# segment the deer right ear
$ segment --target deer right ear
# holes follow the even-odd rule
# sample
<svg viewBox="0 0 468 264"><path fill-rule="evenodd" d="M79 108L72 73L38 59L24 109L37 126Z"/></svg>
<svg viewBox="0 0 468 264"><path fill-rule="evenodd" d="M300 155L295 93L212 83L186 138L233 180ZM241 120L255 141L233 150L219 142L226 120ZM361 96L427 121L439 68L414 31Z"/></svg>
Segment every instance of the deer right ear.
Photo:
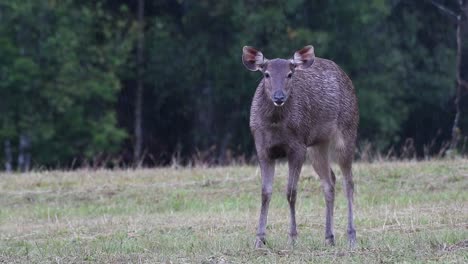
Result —
<svg viewBox="0 0 468 264"><path fill-rule="evenodd" d="M242 61L246 68L251 71L255 71L259 70L264 66L267 61L261 52L249 46L244 46L243 49Z"/></svg>
<svg viewBox="0 0 468 264"><path fill-rule="evenodd" d="M304 69L310 67L313 63L315 59L314 49L313 46L309 45L295 52L292 61L293 65L301 69Z"/></svg>

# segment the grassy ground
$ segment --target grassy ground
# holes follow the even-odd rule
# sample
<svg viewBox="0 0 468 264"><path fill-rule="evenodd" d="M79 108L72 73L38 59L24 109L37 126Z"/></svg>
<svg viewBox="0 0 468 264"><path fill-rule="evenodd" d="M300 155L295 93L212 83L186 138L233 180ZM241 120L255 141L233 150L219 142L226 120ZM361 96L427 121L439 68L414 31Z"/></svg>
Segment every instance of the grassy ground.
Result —
<svg viewBox="0 0 468 264"><path fill-rule="evenodd" d="M260 203L260 178L258 168L251 166L204 169L163 169L116 171L41 172L24 174L0 174L0 262L55 262L60 263L83 262L116 263L126 262L207 263L283 263L300 262L333 263L337 262L374 263L415 262L468 263L468 160L458 159L449 161L376 163L372 164L356 164L354 170L356 186L356 219L358 246L355 250L348 250L346 242L346 208L340 180L338 186L335 216L336 247L323 246L324 228L324 203L319 184L310 166L304 167L299 187L297 212L299 236L297 246L293 249L287 246L288 208L284 193L287 167L283 164L278 167L269 218L268 251L253 251L253 246Z"/></svg>

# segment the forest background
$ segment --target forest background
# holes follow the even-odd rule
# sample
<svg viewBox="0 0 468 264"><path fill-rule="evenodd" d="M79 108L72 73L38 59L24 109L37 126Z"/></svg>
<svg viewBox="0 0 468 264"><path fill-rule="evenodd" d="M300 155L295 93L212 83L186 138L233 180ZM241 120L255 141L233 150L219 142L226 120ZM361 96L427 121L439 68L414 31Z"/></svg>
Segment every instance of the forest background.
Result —
<svg viewBox="0 0 468 264"><path fill-rule="evenodd" d="M359 100L360 121L357 158L370 160L377 157L398 158L418 158L468 153L468 57L468 5L466 0L415 1L409 0L377 0L359 1L337 0L288 0L191 1L185 0L132 1L114 0L74 0L22 1L0 0L0 159L5 170L27 170L34 167L51 168L72 168L89 165L110 167L135 165L154 166L173 164L223 164L254 161L255 153L248 125L251 99L261 75L246 71L241 62L242 46L249 45L261 49L267 58L290 57L295 50L311 43L315 48L316 56L333 60L345 70L354 82Z"/></svg>

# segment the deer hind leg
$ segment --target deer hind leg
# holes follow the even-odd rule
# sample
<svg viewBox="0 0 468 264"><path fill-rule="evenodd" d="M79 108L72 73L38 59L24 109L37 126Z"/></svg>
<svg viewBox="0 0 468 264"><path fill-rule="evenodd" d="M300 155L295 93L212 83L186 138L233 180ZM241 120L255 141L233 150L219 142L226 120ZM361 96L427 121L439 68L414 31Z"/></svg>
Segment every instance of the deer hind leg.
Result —
<svg viewBox="0 0 468 264"><path fill-rule="evenodd" d="M344 138L343 143L344 143L341 147L336 149L337 157L337 162L342 172L343 176L343 188L345 196L347 200L348 210L348 221L347 230L349 246L353 248L356 244L356 232L354 224L353 208L354 198L354 186L352 170L352 166L353 158L355 147L354 143L356 138L351 135L347 138Z"/></svg>
<svg viewBox="0 0 468 264"><path fill-rule="evenodd" d="M347 200L348 206L348 223L347 228L348 240L350 247L354 247L356 243L356 232L354 224L353 211L354 187L353 177L352 170L352 165L355 147L356 134L351 131L348 131L348 133L342 133L340 132L335 140L335 145L334 152L336 160L342 172L343 176L343 188L345 196Z"/></svg>
<svg viewBox="0 0 468 264"><path fill-rule="evenodd" d="M326 244L330 245L334 245L335 242L333 228L334 201L335 199L335 182L336 178L330 167L329 154L329 144L321 144L323 145L316 146L311 149L312 159L312 164L314 169L318 175L321 181L321 184L326 203L325 236L325 240Z"/></svg>
<svg viewBox="0 0 468 264"><path fill-rule="evenodd" d="M353 176L351 168L351 162L340 163L340 168L343 174L343 183L345 195L347 199L348 205L348 221L347 230L349 246L351 247L355 247L356 241L356 232L354 224L353 211L354 189Z"/></svg>

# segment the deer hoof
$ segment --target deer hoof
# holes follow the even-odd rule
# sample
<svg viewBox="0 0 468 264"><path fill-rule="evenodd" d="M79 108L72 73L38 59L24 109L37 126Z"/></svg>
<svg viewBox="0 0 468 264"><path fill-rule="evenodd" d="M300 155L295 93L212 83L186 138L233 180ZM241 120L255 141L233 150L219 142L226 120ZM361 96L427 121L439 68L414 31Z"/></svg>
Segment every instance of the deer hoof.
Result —
<svg viewBox="0 0 468 264"><path fill-rule="evenodd" d="M348 231L348 237L349 247L352 249L356 248L356 232L355 230L352 230Z"/></svg>
<svg viewBox="0 0 468 264"><path fill-rule="evenodd" d="M333 235L332 235L328 237L326 237L325 242L326 245L329 246L335 246L335 240Z"/></svg>
<svg viewBox="0 0 468 264"><path fill-rule="evenodd" d="M257 249L264 249L266 247L266 243L265 238L259 238L257 237L255 241L254 248Z"/></svg>
<svg viewBox="0 0 468 264"><path fill-rule="evenodd" d="M288 245L292 247L294 247L296 245L297 237L297 233L295 234L289 234Z"/></svg>

